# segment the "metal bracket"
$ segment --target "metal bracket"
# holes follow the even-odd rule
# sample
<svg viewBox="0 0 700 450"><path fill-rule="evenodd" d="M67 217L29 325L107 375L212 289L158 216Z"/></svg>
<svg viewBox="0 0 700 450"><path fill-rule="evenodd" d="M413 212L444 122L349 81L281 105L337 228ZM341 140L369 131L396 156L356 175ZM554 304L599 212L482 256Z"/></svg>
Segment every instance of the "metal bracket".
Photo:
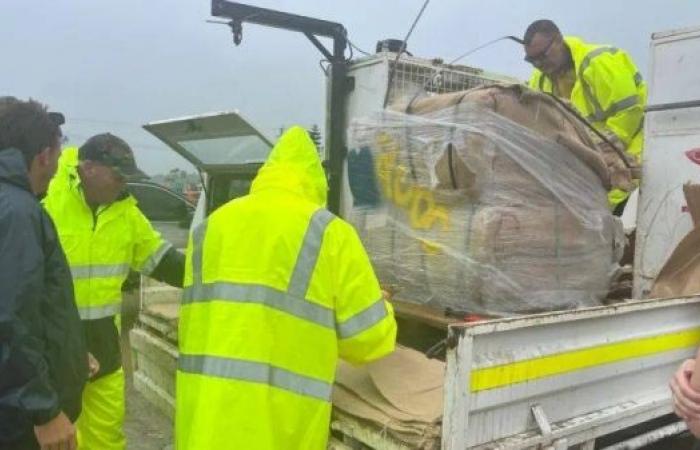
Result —
<svg viewBox="0 0 700 450"><path fill-rule="evenodd" d="M349 93L353 91L354 91L356 81L354 76L346 76L346 92Z"/></svg>
<svg viewBox="0 0 700 450"><path fill-rule="evenodd" d="M540 430L543 440L540 445L539 448L543 450L566 450L568 447L567 439L563 438L553 441L552 436L552 427L541 405L536 404L531 407L531 411Z"/></svg>
<svg viewBox="0 0 700 450"><path fill-rule="evenodd" d="M545 438L545 443L544 441L543 446L551 443L551 439L552 429L550 424L543 409L540 404L536 404L531 407L531 411L536 422L540 430L541 435Z"/></svg>
<svg viewBox="0 0 700 450"><path fill-rule="evenodd" d="M328 49L312 34L308 32L304 32L304 34L329 62L332 62L334 57Z"/></svg>
<svg viewBox="0 0 700 450"><path fill-rule="evenodd" d="M465 336L465 327L456 327L448 326L448 335L446 339L446 349L452 349L456 348L459 343L460 338Z"/></svg>
<svg viewBox="0 0 700 450"><path fill-rule="evenodd" d="M231 29L234 43L237 47L242 41L242 21L233 19L228 24Z"/></svg>

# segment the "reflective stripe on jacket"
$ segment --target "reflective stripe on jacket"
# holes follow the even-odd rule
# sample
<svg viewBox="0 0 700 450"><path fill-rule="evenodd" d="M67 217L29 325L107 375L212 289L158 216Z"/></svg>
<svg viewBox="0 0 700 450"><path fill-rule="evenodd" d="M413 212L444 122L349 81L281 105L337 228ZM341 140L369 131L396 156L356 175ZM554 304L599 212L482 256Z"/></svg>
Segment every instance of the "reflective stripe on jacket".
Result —
<svg viewBox="0 0 700 450"><path fill-rule="evenodd" d="M81 318L85 320L99 319L119 314L121 305L121 287L129 272L130 268L147 275L153 270L170 246L151 225L137 207L135 199L130 196L107 205L100 206L94 214L86 202L80 184L80 179L77 172L78 148L69 148L64 150L61 156L57 173L51 181L44 205L54 221L71 269L75 288L76 300Z"/></svg>
<svg viewBox="0 0 700 450"><path fill-rule="evenodd" d="M614 47L587 44L577 37L564 37L565 42L571 51L576 77L570 100L574 107L598 129L612 133L626 146L626 152L640 162L643 145L643 132L644 110L647 99L647 88L639 71L629 55L624 51ZM553 84L551 79L538 70L534 70L529 84L532 89L553 93ZM610 196L611 203L616 204L625 199L628 194L614 189Z"/></svg>
<svg viewBox="0 0 700 450"><path fill-rule="evenodd" d="M338 357L357 363L365 363L390 353L394 347L396 327L391 306L384 299L367 255L353 227L325 210L327 183L314 145L304 130L295 126L283 135L253 183L251 194L223 205L193 232L187 254L184 297L180 312L179 333L180 356L177 377L176 436L178 449L244 448L249 449L325 449L329 430L331 393Z"/></svg>

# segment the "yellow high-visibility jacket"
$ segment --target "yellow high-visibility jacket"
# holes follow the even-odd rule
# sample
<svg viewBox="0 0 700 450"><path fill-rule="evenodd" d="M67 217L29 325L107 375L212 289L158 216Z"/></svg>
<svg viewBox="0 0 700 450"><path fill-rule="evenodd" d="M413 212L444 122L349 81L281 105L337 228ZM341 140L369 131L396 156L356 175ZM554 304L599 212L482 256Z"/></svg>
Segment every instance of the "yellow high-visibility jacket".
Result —
<svg viewBox="0 0 700 450"><path fill-rule="evenodd" d="M394 350L396 326L391 305L383 300L381 290L365 250L352 226L325 210L327 183L315 146L304 129L292 127L280 139L254 181L249 195L232 201L219 208L193 232L188 246L184 296L180 312L176 412L176 449L243 449L325 450L331 411L331 393L338 357L354 363L370 362Z"/></svg>
<svg viewBox="0 0 700 450"><path fill-rule="evenodd" d="M131 268L146 275L150 274L171 246L161 238L138 208L135 199L130 196L107 205L100 206L94 214L86 202L80 184L80 178L77 171L78 161L78 148L66 148L61 155L57 172L51 182L43 204L54 221L72 273L76 302L82 320L92 320L119 315L121 306L121 287Z"/></svg>
<svg viewBox="0 0 700 450"><path fill-rule="evenodd" d="M626 147L626 152L632 156L640 163L643 144L644 109L647 101L647 88L640 73L629 55L622 50L613 47L587 44L577 37L565 37L564 39L571 52L575 68L576 81L573 87L570 100L573 105L589 122L602 131L613 133ZM553 94L553 81L536 68L529 82L531 88ZM615 189L609 193L609 200L613 207L627 198L628 193Z"/></svg>

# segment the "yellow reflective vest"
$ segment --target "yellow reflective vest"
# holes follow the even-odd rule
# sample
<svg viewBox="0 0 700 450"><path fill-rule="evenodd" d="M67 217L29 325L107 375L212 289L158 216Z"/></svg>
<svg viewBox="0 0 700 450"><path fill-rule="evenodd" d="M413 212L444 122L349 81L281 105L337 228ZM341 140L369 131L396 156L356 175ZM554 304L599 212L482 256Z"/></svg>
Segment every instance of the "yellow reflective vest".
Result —
<svg viewBox="0 0 700 450"><path fill-rule="evenodd" d="M640 163L643 144L643 134L644 110L647 99L647 88L640 73L629 55L624 51L614 47L587 44L577 37L565 37L564 39L572 54L576 80L569 99L574 106L589 122L602 131L613 133L626 147L626 152L632 156ZM535 69L529 83L531 88L550 93L554 91L552 80L540 71ZM626 199L629 193L614 189L609 193L609 201L614 206Z"/></svg>
<svg viewBox="0 0 700 450"><path fill-rule="evenodd" d="M92 320L118 315L121 307L121 287L127 276L130 268L147 275L156 267L171 245L164 241L137 207L135 199L130 196L107 205L101 205L94 213L85 200L77 170L78 162L78 148L66 148L61 155L57 172L51 182L43 204L55 223L72 274L76 301L81 319Z"/></svg>
<svg viewBox="0 0 700 450"><path fill-rule="evenodd" d="M176 412L176 449L243 449L325 450L331 411L331 393L338 357L354 363L370 362L394 350L396 326L391 305L383 300L381 290L366 253L353 227L325 210L327 183L315 146L303 129L293 126L280 139L254 181L249 195L231 201L217 210L193 232L187 252L184 295L180 312Z"/></svg>

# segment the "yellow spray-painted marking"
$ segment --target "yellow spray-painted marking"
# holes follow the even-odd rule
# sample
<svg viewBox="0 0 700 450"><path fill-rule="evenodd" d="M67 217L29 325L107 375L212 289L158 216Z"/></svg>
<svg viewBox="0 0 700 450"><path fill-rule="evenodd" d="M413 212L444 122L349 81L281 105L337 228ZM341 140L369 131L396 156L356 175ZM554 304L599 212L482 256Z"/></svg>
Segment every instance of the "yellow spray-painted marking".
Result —
<svg viewBox="0 0 700 450"><path fill-rule="evenodd" d="M384 197L407 212L409 225L415 230L428 230L440 225L442 231L448 231L450 227L450 219L448 209L436 201L433 191L410 181L409 170L398 162L400 147L388 134L382 133L376 138L376 143L380 151L376 159L376 172Z"/></svg>
<svg viewBox="0 0 700 450"><path fill-rule="evenodd" d="M696 347L700 341L700 327L691 330L636 339L547 356L497 366L474 370L471 374L470 392L477 392L563 374L574 371L651 355L664 352L686 348Z"/></svg>

